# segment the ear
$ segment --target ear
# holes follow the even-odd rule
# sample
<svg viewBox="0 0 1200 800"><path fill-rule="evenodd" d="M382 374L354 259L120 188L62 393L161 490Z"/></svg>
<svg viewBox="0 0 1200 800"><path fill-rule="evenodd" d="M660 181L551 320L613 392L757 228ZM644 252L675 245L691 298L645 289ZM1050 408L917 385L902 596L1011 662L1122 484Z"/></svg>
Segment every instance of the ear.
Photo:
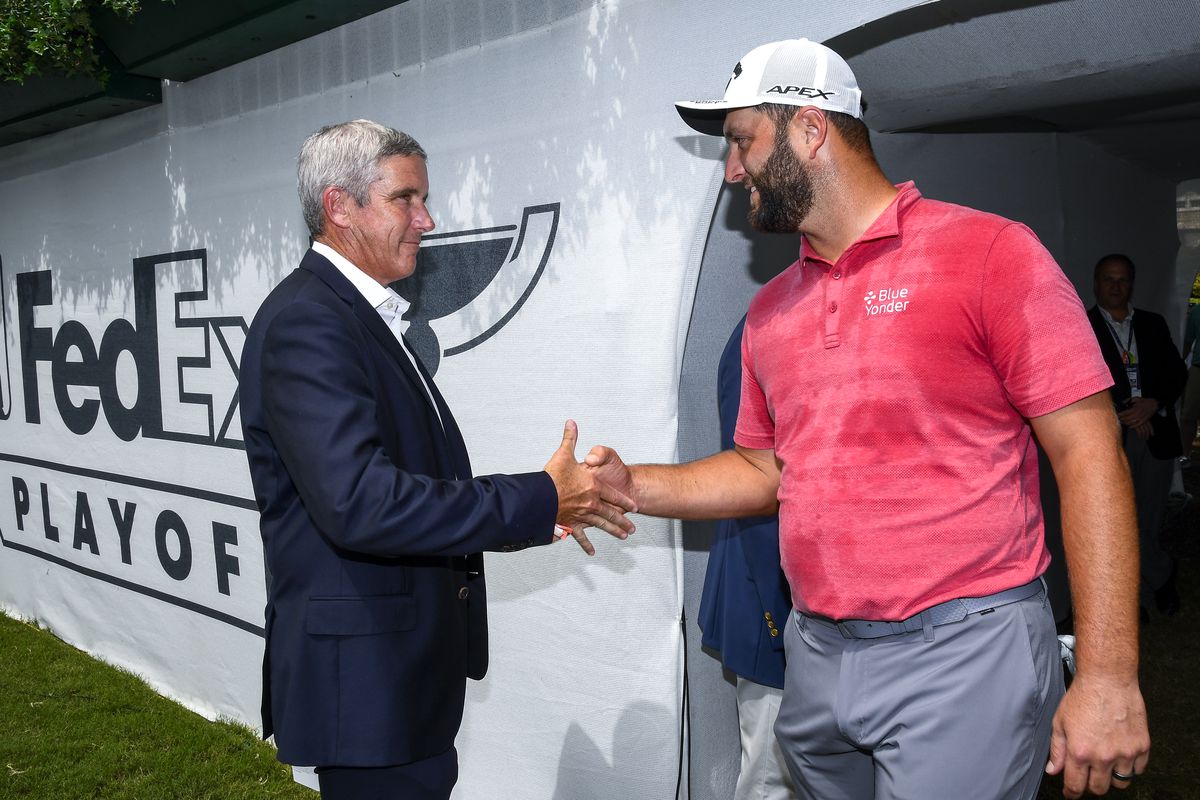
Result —
<svg viewBox="0 0 1200 800"><path fill-rule="evenodd" d="M789 124L789 138L797 155L803 159L812 160L827 142L829 123L824 113L814 106L806 106L794 114Z"/></svg>
<svg viewBox="0 0 1200 800"><path fill-rule="evenodd" d="M329 186L322 191L322 205L324 216L329 223L338 228L345 229L351 226L350 205L357 205L352 197L341 187Z"/></svg>

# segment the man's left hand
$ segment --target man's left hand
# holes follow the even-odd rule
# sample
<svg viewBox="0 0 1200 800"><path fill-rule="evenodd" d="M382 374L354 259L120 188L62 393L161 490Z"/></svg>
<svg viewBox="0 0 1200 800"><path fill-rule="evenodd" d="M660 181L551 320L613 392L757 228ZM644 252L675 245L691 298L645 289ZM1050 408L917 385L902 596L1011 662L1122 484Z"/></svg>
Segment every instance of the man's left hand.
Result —
<svg viewBox="0 0 1200 800"><path fill-rule="evenodd" d="M1102 796L1109 788L1126 789L1132 781L1119 778L1113 774L1136 776L1145 770L1148 760L1150 745L1145 706L1136 679L1126 682L1097 679L1082 672L1076 676L1054 716L1049 761L1046 768L1048 774L1063 773L1064 795L1069 798L1080 798L1085 791Z"/></svg>

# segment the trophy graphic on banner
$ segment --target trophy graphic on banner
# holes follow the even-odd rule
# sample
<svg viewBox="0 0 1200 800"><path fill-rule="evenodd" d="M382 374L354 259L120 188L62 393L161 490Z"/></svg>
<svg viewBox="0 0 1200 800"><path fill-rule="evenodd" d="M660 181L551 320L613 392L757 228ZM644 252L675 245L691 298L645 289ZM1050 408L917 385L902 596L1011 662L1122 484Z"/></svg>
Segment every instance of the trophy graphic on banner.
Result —
<svg viewBox="0 0 1200 800"><path fill-rule="evenodd" d="M493 336L516 315L541 279L554 244L560 213L560 203L524 207L520 224L425 235L414 274L391 285L394 290L412 304L403 317L410 323L404 337L431 374L436 374L442 358L468 351Z"/></svg>

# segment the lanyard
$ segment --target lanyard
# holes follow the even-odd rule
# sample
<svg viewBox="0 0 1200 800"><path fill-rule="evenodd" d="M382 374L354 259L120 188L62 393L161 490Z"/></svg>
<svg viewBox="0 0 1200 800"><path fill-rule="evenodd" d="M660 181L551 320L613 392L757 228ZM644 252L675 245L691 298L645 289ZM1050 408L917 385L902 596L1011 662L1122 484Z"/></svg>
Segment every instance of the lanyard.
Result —
<svg viewBox="0 0 1200 800"><path fill-rule="evenodd" d="M1118 347L1121 348L1121 355L1123 363L1127 365L1131 364L1131 352L1134 333L1131 319L1130 318L1129 330L1127 341L1123 344L1116 328L1111 321L1106 319L1106 324Z"/></svg>

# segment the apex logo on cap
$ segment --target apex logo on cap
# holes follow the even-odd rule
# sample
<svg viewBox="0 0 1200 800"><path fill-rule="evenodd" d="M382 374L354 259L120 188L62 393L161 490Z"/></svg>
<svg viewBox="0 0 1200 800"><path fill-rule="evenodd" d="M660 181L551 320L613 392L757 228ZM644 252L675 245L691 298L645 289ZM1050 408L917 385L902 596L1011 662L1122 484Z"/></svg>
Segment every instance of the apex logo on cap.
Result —
<svg viewBox="0 0 1200 800"><path fill-rule="evenodd" d="M802 97L808 97L816 99L827 99L833 96L836 92L828 91L824 91L811 87L786 86L776 85L766 91L766 93L789 94L795 93Z"/></svg>

